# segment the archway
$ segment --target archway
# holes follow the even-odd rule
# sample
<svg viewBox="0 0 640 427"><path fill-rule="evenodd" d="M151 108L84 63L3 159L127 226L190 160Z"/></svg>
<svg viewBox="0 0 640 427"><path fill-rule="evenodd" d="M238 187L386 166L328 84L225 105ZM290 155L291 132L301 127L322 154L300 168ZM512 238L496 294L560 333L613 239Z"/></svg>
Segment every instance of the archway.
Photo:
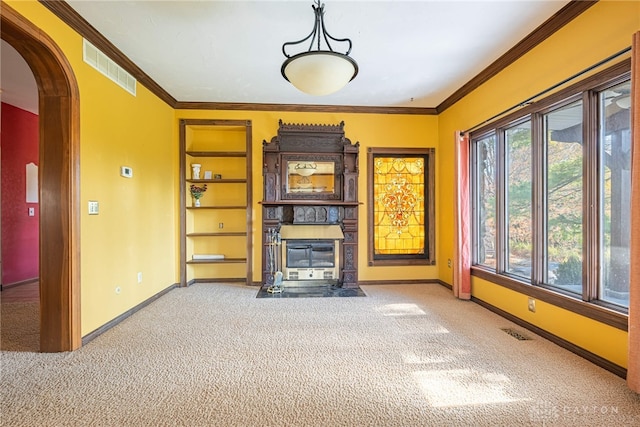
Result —
<svg viewBox="0 0 640 427"><path fill-rule="evenodd" d="M32 70L38 85L39 97L39 141L40 257L40 352L70 351L81 347L80 300L79 199L79 90L72 69L61 50L48 36L2 1L1 8L1 38L12 46L20 53Z"/></svg>

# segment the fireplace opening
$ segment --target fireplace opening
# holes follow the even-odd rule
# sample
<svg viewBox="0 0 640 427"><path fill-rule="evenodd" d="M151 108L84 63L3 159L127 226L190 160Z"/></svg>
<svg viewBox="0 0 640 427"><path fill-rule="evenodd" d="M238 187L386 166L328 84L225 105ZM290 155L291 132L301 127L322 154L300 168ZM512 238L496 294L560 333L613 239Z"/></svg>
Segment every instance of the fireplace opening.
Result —
<svg viewBox="0 0 640 427"><path fill-rule="evenodd" d="M332 241L316 241L294 240L286 245L286 268L335 268L335 243Z"/></svg>
<svg viewBox="0 0 640 427"><path fill-rule="evenodd" d="M282 243L283 277L289 286L319 285L318 281L338 284L340 279L339 264L340 241L344 238L340 226L334 225L283 225L281 229Z"/></svg>

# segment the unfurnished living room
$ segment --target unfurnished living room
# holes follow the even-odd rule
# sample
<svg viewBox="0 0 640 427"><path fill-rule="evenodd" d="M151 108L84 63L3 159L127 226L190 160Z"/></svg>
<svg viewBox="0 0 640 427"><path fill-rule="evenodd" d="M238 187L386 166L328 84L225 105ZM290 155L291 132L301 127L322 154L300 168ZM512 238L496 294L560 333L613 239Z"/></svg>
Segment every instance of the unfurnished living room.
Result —
<svg viewBox="0 0 640 427"><path fill-rule="evenodd" d="M465 426L583 426L640 425L640 149L640 1L338 1L92 1L2 0L1 6L0 425L13 426L232 426L436 425Z"/></svg>

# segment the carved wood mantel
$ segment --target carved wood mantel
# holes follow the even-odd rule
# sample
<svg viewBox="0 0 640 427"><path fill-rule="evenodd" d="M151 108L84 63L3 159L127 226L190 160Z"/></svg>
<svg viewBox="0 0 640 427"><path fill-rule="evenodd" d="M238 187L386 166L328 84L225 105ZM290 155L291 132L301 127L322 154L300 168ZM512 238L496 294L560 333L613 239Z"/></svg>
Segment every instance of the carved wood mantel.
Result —
<svg viewBox="0 0 640 427"><path fill-rule="evenodd" d="M357 259L358 223L358 165L359 143L352 144L344 135L344 121L337 125L295 124L285 124L280 119L278 133L270 142L263 141L263 175L264 181L262 235L262 284L271 285L274 281L268 266L272 265L268 243L269 230L279 231L281 226L287 224L336 224L341 226L344 236L339 246L340 274L339 283L344 287L357 287L358 281ZM299 171L306 168L310 169L308 176Z"/></svg>

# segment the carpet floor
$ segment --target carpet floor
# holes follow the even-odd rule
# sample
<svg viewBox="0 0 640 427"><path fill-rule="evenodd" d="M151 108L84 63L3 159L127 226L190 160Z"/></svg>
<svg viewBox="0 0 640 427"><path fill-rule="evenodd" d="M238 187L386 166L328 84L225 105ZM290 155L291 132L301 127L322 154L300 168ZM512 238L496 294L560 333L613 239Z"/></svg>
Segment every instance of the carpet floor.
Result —
<svg viewBox="0 0 640 427"><path fill-rule="evenodd" d="M630 391L622 379L471 302L455 300L448 289L438 285L361 286L367 298L256 298L256 288L229 284L197 284L187 288L173 290L73 353L43 354L6 347L3 326L1 359L0 426L521 426L605 426L640 425L640 396ZM506 327L531 337L523 342L503 331Z"/></svg>

